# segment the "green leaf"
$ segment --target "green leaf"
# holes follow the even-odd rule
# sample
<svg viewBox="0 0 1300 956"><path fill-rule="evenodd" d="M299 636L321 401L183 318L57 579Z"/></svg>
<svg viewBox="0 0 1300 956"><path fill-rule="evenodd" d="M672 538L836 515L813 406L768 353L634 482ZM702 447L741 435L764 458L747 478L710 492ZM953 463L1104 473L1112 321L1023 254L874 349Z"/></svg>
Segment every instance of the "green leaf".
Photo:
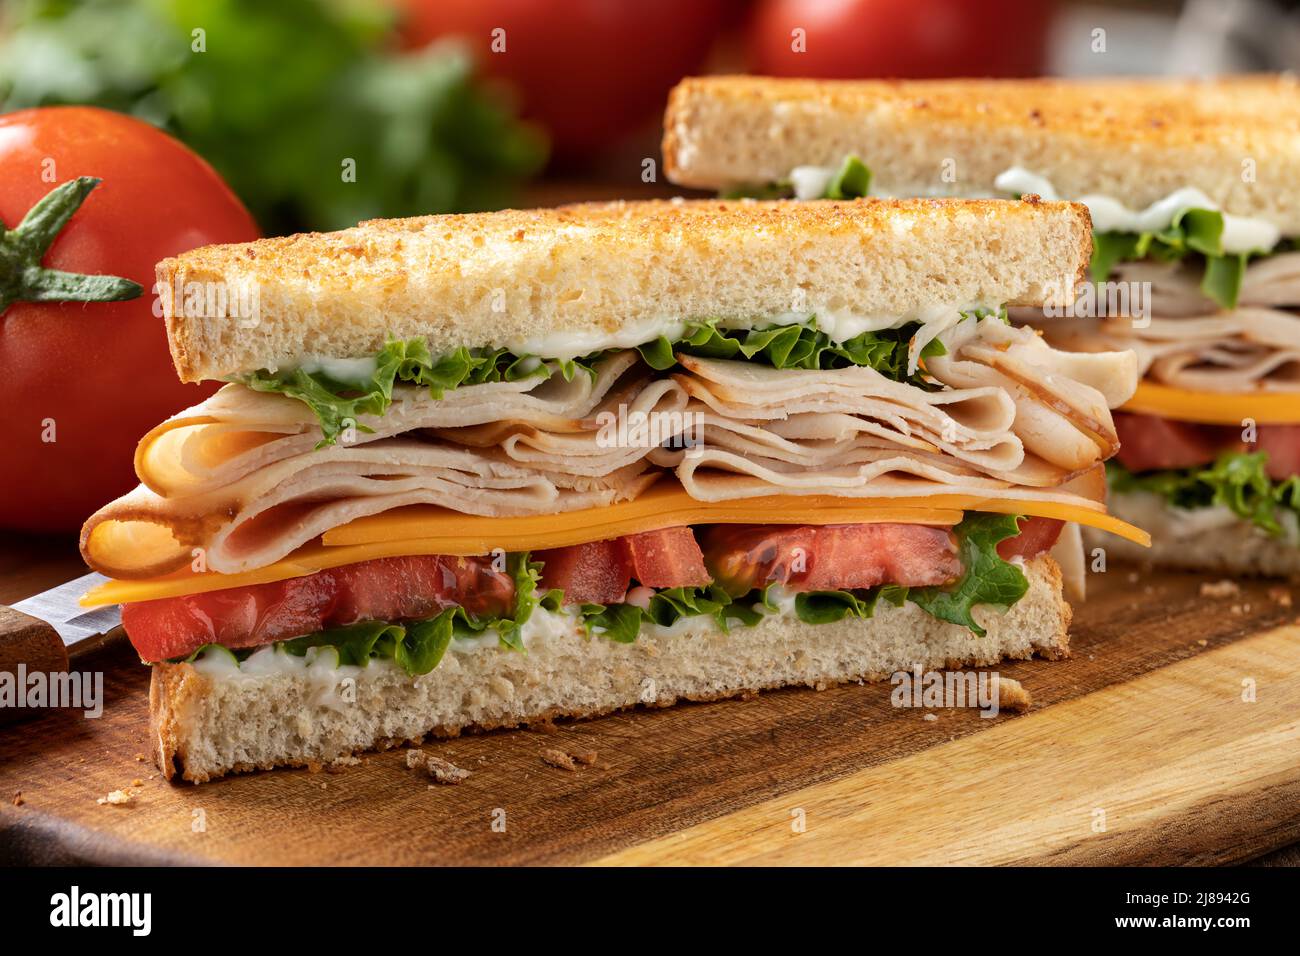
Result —
<svg viewBox="0 0 1300 956"><path fill-rule="evenodd" d="M378 2L295 0L12 0L5 5L0 41L0 112L67 103L94 105L137 116L171 133L212 163L270 235L343 228L371 218L504 207L514 199L519 181L541 169L547 149L539 130L516 121L509 96L474 78L472 57L464 44L440 43L422 51L405 51L392 41L396 7ZM205 29L206 48L194 50L196 25ZM346 176L345 159L355 162L355 176Z"/></svg>
<svg viewBox="0 0 1300 956"><path fill-rule="evenodd" d="M359 423L362 415L382 416L391 404L394 385L399 383L428 388L432 398L440 398L449 390L465 385L548 377L553 369L538 358L517 356L504 349L459 349L435 359L431 354L426 340L418 337L406 340L389 340L375 358L375 372L363 381L340 381L321 370L307 372L303 367L273 373L262 369L238 380L255 391L278 393L303 402L313 409L324 435L317 448L335 443L345 428L352 424L360 431L372 431ZM594 374L584 359L571 363L570 378L573 369L582 368Z"/></svg>
<svg viewBox="0 0 1300 956"><path fill-rule="evenodd" d="M1222 309L1232 309L1236 307L1247 262L1251 255L1269 254L1282 248L1237 254L1224 252L1222 242L1224 220L1222 212L1198 208L1180 210L1167 228L1156 233L1107 232L1094 234L1090 274L1094 282L1106 282L1117 262L1150 258L1170 262L1194 255L1203 257L1205 265L1201 286L1202 291Z"/></svg>
<svg viewBox="0 0 1300 956"><path fill-rule="evenodd" d="M907 381L926 388L934 386L920 371L909 377L907 373L909 343L920 327L919 323L910 323L899 328L865 332L847 340L836 342L818 328L815 318L803 323L745 329L722 328L715 322L691 323L676 342L663 337L637 348L643 359L654 369L662 371L675 366L677 354L687 354L703 358L744 359L781 369L833 369L854 366L871 367L895 381ZM944 354L944 345L935 338L922 351L922 358ZM993 315L992 310L976 310Z"/></svg>
<svg viewBox="0 0 1300 956"><path fill-rule="evenodd" d="M739 185L723 191L719 194L719 198L728 200L741 199L752 199L765 201L794 197L793 184L787 179L768 184L744 185Z"/></svg>
<svg viewBox="0 0 1300 956"><path fill-rule="evenodd" d="M1212 300L1225 309L1234 309L1237 304L1248 258L1247 254L1235 254L1208 258L1201 286L1202 291Z"/></svg>
<svg viewBox="0 0 1300 956"><path fill-rule="evenodd" d="M1095 283L1100 283L1108 280L1117 262L1142 258L1137 249L1139 237L1135 234L1115 232L1094 233L1092 256L1090 262L1090 278Z"/></svg>
<svg viewBox="0 0 1300 956"><path fill-rule="evenodd" d="M338 651L340 665L367 666L372 656L387 658L393 657L401 643L406 639L408 629L401 625L382 621L364 621L349 625L317 632L290 640L279 642L279 646L287 652L299 656L304 656L310 647L331 646Z"/></svg>
<svg viewBox="0 0 1300 956"><path fill-rule="evenodd" d="M870 169L858 156L850 154L844 160L840 167L829 181L821 199L841 200L865 197L869 195L872 176ZM773 200L794 197L793 183L788 179L782 179L771 183L742 185L723 190L720 194L721 199L736 199L749 198L759 200Z"/></svg>
<svg viewBox="0 0 1300 956"><path fill-rule="evenodd" d="M1155 471L1136 474L1113 462L1106 463L1109 486L1117 493L1144 492L1156 495L1174 507L1188 510L1222 505L1238 516L1274 536L1281 536L1284 530L1278 518L1279 510L1295 512L1300 517L1300 478L1293 476L1276 483L1267 476L1268 453L1261 452L1224 451L1210 467Z"/></svg>
<svg viewBox="0 0 1300 956"><path fill-rule="evenodd" d="M999 542L1018 533L1018 517L984 513L968 513L962 522L955 528L963 570L962 576L952 586L912 588L908 598L936 618L965 626L979 636L984 636L985 632L970 614L975 606L987 606L1003 612L1022 598L1028 589L1028 581L1019 568L999 556L996 547Z"/></svg>
<svg viewBox="0 0 1300 956"><path fill-rule="evenodd" d="M849 155L844 161L840 169L828 184L824 198L838 200L866 197L869 193L872 176L871 171L857 155Z"/></svg>
<svg viewBox="0 0 1300 956"><path fill-rule="evenodd" d="M71 218L102 180L83 176L65 182L55 187L33 205L16 227L9 229L0 221L0 316L15 302L104 302L130 300L142 295L143 287L128 279L110 275L81 274L46 268L42 264L45 254Z"/></svg>
<svg viewBox="0 0 1300 956"><path fill-rule="evenodd" d="M608 607L596 604L584 604L580 608L584 626L589 634L600 636L619 643L634 643L639 635L643 612L639 607L627 604L616 604Z"/></svg>

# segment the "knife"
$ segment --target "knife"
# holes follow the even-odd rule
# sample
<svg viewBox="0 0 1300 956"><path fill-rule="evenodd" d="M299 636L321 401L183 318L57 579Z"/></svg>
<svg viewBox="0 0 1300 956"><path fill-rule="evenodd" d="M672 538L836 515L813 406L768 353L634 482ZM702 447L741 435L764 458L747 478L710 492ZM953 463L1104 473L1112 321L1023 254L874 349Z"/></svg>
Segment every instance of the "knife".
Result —
<svg viewBox="0 0 1300 956"><path fill-rule="evenodd" d="M95 648L117 635L121 620L120 607L114 605L88 610L80 606L78 599L91 588L107 580L103 575L92 572L7 607L0 604L0 674L8 672L16 682L21 674L65 672L69 669L70 660ZM0 724L31 715L28 709L0 706Z"/></svg>

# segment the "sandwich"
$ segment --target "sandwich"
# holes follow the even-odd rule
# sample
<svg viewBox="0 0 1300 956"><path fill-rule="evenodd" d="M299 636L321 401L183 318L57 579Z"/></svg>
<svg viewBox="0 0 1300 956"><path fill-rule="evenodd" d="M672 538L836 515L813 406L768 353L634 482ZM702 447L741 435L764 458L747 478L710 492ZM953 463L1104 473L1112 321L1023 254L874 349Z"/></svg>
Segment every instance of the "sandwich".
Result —
<svg viewBox="0 0 1300 956"><path fill-rule="evenodd" d="M1077 350L1135 350L1141 382L1115 419L1123 448L1108 466L1112 513L1149 530L1155 541L1149 553L1115 540L1108 553L1177 567L1278 575L1300 574L1300 248L1300 85L1293 76L1252 76L1205 81L1160 79L877 82L824 82L726 77L685 80L672 94L665 121L664 166L673 182L738 195L819 197L845 195L1015 197L1072 200L1089 206L1095 234L1088 282L1072 307L1035 317L1054 345Z"/></svg>
<svg viewBox="0 0 1300 956"><path fill-rule="evenodd" d="M163 774L194 781L275 765L318 765L411 740L801 685L884 678L896 671L1067 655L1070 609L1062 589L1081 573L1079 523L1144 541L1144 533L1106 513L1103 466L1120 442L1109 409L1129 399L1138 378L1131 352L1072 354L1005 320L1007 306L1041 305L1049 290L1071 288L1090 258L1090 221L1081 205L1032 201L628 202L373 222L339 232L202 248L159 264L158 288L176 370L183 381L225 380L217 394L145 434L135 454L140 486L87 520L80 541L86 563L109 577L83 603L122 605L123 626L151 674L152 740Z"/></svg>

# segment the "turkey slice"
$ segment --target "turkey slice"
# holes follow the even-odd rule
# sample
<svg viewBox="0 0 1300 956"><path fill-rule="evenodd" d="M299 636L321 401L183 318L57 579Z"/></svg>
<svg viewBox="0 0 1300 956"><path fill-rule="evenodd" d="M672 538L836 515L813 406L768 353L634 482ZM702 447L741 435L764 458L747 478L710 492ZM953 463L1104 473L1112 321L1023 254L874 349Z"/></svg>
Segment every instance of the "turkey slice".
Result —
<svg viewBox="0 0 1300 956"><path fill-rule="evenodd" d="M141 482L162 497L193 495L234 482L275 462L313 451L322 437L317 420L307 404L281 395L257 392L232 383L204 402L170 419L148 433L137 448L136 470ZM465 386L446 391L441 399L432 398L428 389L400 386L394 389L393 402L384 416L363 416L354 435L349 433L347 444L365 444L422 428L449 428L509 420L555 431L581 430L583 421L638 359L637 352L612 353L598 364L595 377L579 372L570 382L557 375L539 383L536 379Z"/></svg>
<svg viewBox="0 0 1300 956"><path fill-rule="evenodd" d="M496 454L402 439L390 439L353 447L337 446L280 461L219 489L180 498L163 498L144 486L99 510L82 529L82 553L93 568L114 577L148 577L179 570L200 556L208 569L232 574L273 563L325 531L357 518L413 503L435 504L468 514L491 516L558 513L632 498L655 477L639 463L597 479L554 476L517 465Z"/></svg>

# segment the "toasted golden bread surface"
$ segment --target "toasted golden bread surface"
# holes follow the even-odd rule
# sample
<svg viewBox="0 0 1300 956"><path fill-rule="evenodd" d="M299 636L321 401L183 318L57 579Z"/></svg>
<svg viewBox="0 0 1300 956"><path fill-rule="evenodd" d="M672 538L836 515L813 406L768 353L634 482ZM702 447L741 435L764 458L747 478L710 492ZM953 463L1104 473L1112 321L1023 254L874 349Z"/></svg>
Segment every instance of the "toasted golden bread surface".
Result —
<svg viewBox="0 0 1300 956"><path fill-rule="evenodd" d="M1138 209L1184 186L1198 187L1231 213L1266 217L1292 235L1300 231L1300 86L1294 77L1267 75L1202 80L1180 79L853 81L790 80L754 77L687 78L671 93L665 118L664 159L667 176L681 185L714 189L777 180L799 165L835 165L854 152L871 167L881 190L896 195L992 195L997 174L1018 165L1050 179L1064 199L1104 192Z"/></svg>
<svg viewBox="0 0 1300 956"><path fill-rule="evenodd" d="M321 356L340 358L370 356L390 337L426 336L435 354L459 347L495 346L556 358L655 338L664 322L718 317L745 324L800 311L906 316L930 305L1040 304L1080 275L1090 256L1090 224L1085 207L1064 203L933 200L867 200L819 203L678 200L635 203L587 204L558 208L367 222L348 230L201 248L158 264L158 280L174 361L183 381L223 378ZM251 315L218 314L207 308L204 290L216 286L253 291Z"/></svg>

